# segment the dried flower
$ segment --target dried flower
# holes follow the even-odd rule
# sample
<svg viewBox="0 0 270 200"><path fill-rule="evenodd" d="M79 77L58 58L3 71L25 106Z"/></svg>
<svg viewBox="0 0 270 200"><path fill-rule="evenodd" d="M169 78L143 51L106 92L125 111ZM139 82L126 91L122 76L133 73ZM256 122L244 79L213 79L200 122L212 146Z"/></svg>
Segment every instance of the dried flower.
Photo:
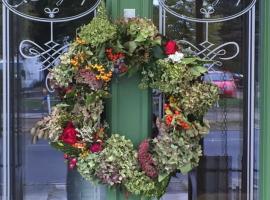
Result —
<svg viewBox="0 0 270 200"><path fill-rule="evenodd" d="M158 173L155 166L154 161L151 154L149 152L149 142L148 140L144 140L139 146L138 153L138 158L140 165L142 169L145 173L145 174L151 178L155 178L157 177Z"/></svg>
<svg viewBox="0 0 270 200"><path fill-rule="evenodd" d="M93 71L86 69L80 69L78 73L75 78L77 82L77 83L81 83L86 84L94 90L97 90L102 88L103 83L102 81L97 79L96 75Z"/></svg>
<svg viewBox="0 0 270 200"><path fill-rule="evenodd" d="M113 62L125 57L124 53L121 52L117 53L113 53L113 49L112 48L108 48L107 50L106 48L106 53L107 57L110 61L114 61Z"/></svg>

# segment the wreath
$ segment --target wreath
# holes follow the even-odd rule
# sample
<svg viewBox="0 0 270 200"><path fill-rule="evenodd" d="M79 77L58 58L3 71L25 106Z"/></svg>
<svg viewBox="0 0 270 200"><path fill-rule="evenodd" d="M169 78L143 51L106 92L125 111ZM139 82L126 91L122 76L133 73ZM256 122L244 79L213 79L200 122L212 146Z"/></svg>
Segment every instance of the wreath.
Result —
<svg viewBox="0 0 270 200"><path fill-rule="evenodd" d="M209 123L202 118L208 110L218 100L218 88L211 83L203 81L203 75L208 72L205 66L209 61L201 59L195 55L188 49L183 49L175 40L169 40L159 34L157 29L150 19L136 18L111 22L107 16L103 3L99 8L97 15L88 25L82 26L75 41L71 43L68 51L61 56L59 65L50 70L49 76L52 87L57 91L60 101L52 110L51 114L40 121L32 128L31 133L34 141L43 138L48 139L51 145L57 149L62 151L70 169L76 168L83 178L87 180L118 187L130 193L150 198L154 197L159 198L164 194L171 177L178 172L186 173L198 165L199 159L202 154L200 140L209 132ZM164 108L164 118L156 120L159 132L156 137L143 140L136 149L130 140L119 134L108 134L109 127L102 117L104 109L104 98L110 98L110 83L112 78L116 79L120 76L131 76L135 73L140 73L142 82L138 85L143 89L150 88L158 90L163 93L166 101Z"/></svg>

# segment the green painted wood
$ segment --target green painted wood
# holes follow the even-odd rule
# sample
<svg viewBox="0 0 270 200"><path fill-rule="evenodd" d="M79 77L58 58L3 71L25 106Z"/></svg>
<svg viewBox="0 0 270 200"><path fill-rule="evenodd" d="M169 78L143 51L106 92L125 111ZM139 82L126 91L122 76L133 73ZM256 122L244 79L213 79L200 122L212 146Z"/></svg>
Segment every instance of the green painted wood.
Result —
<svg viewBox="0 0 270 200"><path fill-rule="evenodd" d="M260 172L260 200L269 200L270 198L270 138L270 80L270 57L269 55L270 49L270 0L260 0L261 24L261 44L260 53L261 59L260 88L261 88L260 93L261 97L260 99L261 125L261 129L260 127L261 132L260 137Z"/></svg>
<svg viewBox="0 0 270 200"><path fill-rule="evenodd" d="M110 125L110 130L112 134L117 133L123 135L132 140L136 147L143 139L148 137L151 132L152 123L151 116L152 116L151 111L152 106L151 101L151 92L148 90L142 90L137 87L140 81L140 75L135 75L131 77L120 77L113 80L111 87L112 98L109 99L106 105L106 118ZM136 9L136 16L152 18L152 0L107 0L106 4L109 13L112 19L117 19L123 17L124 9ZM124 200L127 198L125 193L116 189L107 189L107 200ZM134 196L128 196L128 200L140 200L142 197Z"/></svg>
<svg viewBox="0 0 270 200"><path fill-rule="evenodd" d="M123 17L123 10L126 9L136 9L136 16L151 18L152 18L153 8L153 1L149 0L107 0L106 3L108 10L108 11L110 15L113 19L117 19Z"/></svg>
<svg viewBox="0 0 270 200"><path fill-rule="evenodd" d="M140 81L140 77L137 75L135 75L131 77L120 77L113 80L111 88L112 98L110 98L107 104L108 106L106 110L107 115L107 119L110 125L110 133L117 133L123 135L132 140L136 147L142 140L148 136L151 130L151 92L148 90L142 90L137 87Z"/></svg>

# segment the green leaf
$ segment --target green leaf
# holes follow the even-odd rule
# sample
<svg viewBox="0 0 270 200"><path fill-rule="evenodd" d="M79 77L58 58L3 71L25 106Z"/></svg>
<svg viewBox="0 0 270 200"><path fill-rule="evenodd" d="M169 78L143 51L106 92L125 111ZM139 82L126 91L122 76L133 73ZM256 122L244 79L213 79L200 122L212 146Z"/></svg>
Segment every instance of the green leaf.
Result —
<svg viewBox="0 0 270 200"><path fill-rule="evenodd" d="M132 77L134 74L138 72L138 66L131 66L133 67L129 67L128 72L128 77Z"/></svg>
<svg viewBox="0 0 270 200"><path fill-rule="evenodd" d="M117 40L116 48L121 51L125 48L124 47L120 42L121 41Z"/></svg>
<svg viewBox="0 0 270 200"><path fill-rule="evenodd" d="M97 50L98 54L98 58L101 59L105 58L105 44L104 44L101 46L102 47Z"/></svg>
<svg viewBox="0 0 270 200"><path fill-rule="evenodd" d="M124 45L128 50L130 54L131 52L131 54L135 51L137 47L137 43L134 41L130 41L124 44L126 45Z"/></svg>
<svg viewBox="0 0 270 200"><path fill-rule="evenodd" d="M190 58L183 58L181 62L182 64L186 64L186 65L190 64L194 62L198 59L197 57L194 57Z"/></svg>
<svg viewBox="0 0 270 200"><path fill-rule="evenodd" d="M92 94L88 94L86 97L86 104L89 105L95 102L96 98L96 96Z"/></svg>
<svg viewBox="0 0 270 200"><path fill-rule="evenodd" d="M169 175L168 173L162 173L164 174L159 174L158 178L158 182L161 182L166 179Z"/></svg>
<svg viewBox="0 0 270 200"><path fill-rule="evenodd" d="M180 171L184 174L188 173L192 168L191 164L190 163L180 168Z"/></svg>
<svg viewBox="0 0 270 200"><path fill-rule="evenodd" d="M153 56L158 59L162 59L165 58L164 52L163 51L161 47L162 46L155 46L154 48L153 46L152 53L153 51Z"/></svg>
<svg viewBox="0 0 270 200"><path fill-rule="evenodd" d="M192 75L197 77L207 72L207 68L206 68L202 66L195 66L191 68L190 67L190 72L191 70Z"/></svg>

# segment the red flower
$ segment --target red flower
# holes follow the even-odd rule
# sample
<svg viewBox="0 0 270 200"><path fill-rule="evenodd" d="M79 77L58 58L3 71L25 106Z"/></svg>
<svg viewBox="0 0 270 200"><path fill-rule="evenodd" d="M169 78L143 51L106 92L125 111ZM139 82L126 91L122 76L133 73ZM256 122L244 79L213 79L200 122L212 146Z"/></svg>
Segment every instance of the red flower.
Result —
<svg viewBox="0 0 270 200"><path fill-rule="evenodd" d="M97 153L101 151L102 151L102 145L99 143L95 143L88 149L93 153Z"/></svg>
<svg viewBox="0 0 270 200"><path fill-rule="evenodd" d="M172 123L173 117L171 115L167 115L166 118L166 124L169 125Z"/></svg>
<svg viewBox="0 0 270 200"><path fill-rule="evenodd" d="M63 92L66 94L68 94L72 92L73 91L73 87L71 86L69 86L65 88L64 87Z"/></svg>
<svg viewBox="0 0 270 200"><path fill-rule="evenodd" d="M190 125L186 122L179 120L178 123L182 128L186 130L189 129L190 129Z"/></svg>
<svg viewBox="0 0 270 200"><path fill-rule="evenodd" d="M77 131L76 131L74 126L72 122L68 122L62 133L59 138L61 140L65 143L72 145L76 143L77 141Z"/></svg>
<svg viewBox="0 0 270 200"><path fill-rule="evenodd" d="M178 49L177 43L175 41L172 40L168 41L165 45L165 51L166 55L168 55L175 54L175 53Z"/></svg>
<svg viewBox="0 0 270 200"><path fill-rule="evenodd" d="M105 50L108 59L111 61L113 61L113 62L121 58L124 58L125 56L122 52L116 53L114 55L113 50L112 48L108 48L107 50L106 48L106 52Z"/></svg>

